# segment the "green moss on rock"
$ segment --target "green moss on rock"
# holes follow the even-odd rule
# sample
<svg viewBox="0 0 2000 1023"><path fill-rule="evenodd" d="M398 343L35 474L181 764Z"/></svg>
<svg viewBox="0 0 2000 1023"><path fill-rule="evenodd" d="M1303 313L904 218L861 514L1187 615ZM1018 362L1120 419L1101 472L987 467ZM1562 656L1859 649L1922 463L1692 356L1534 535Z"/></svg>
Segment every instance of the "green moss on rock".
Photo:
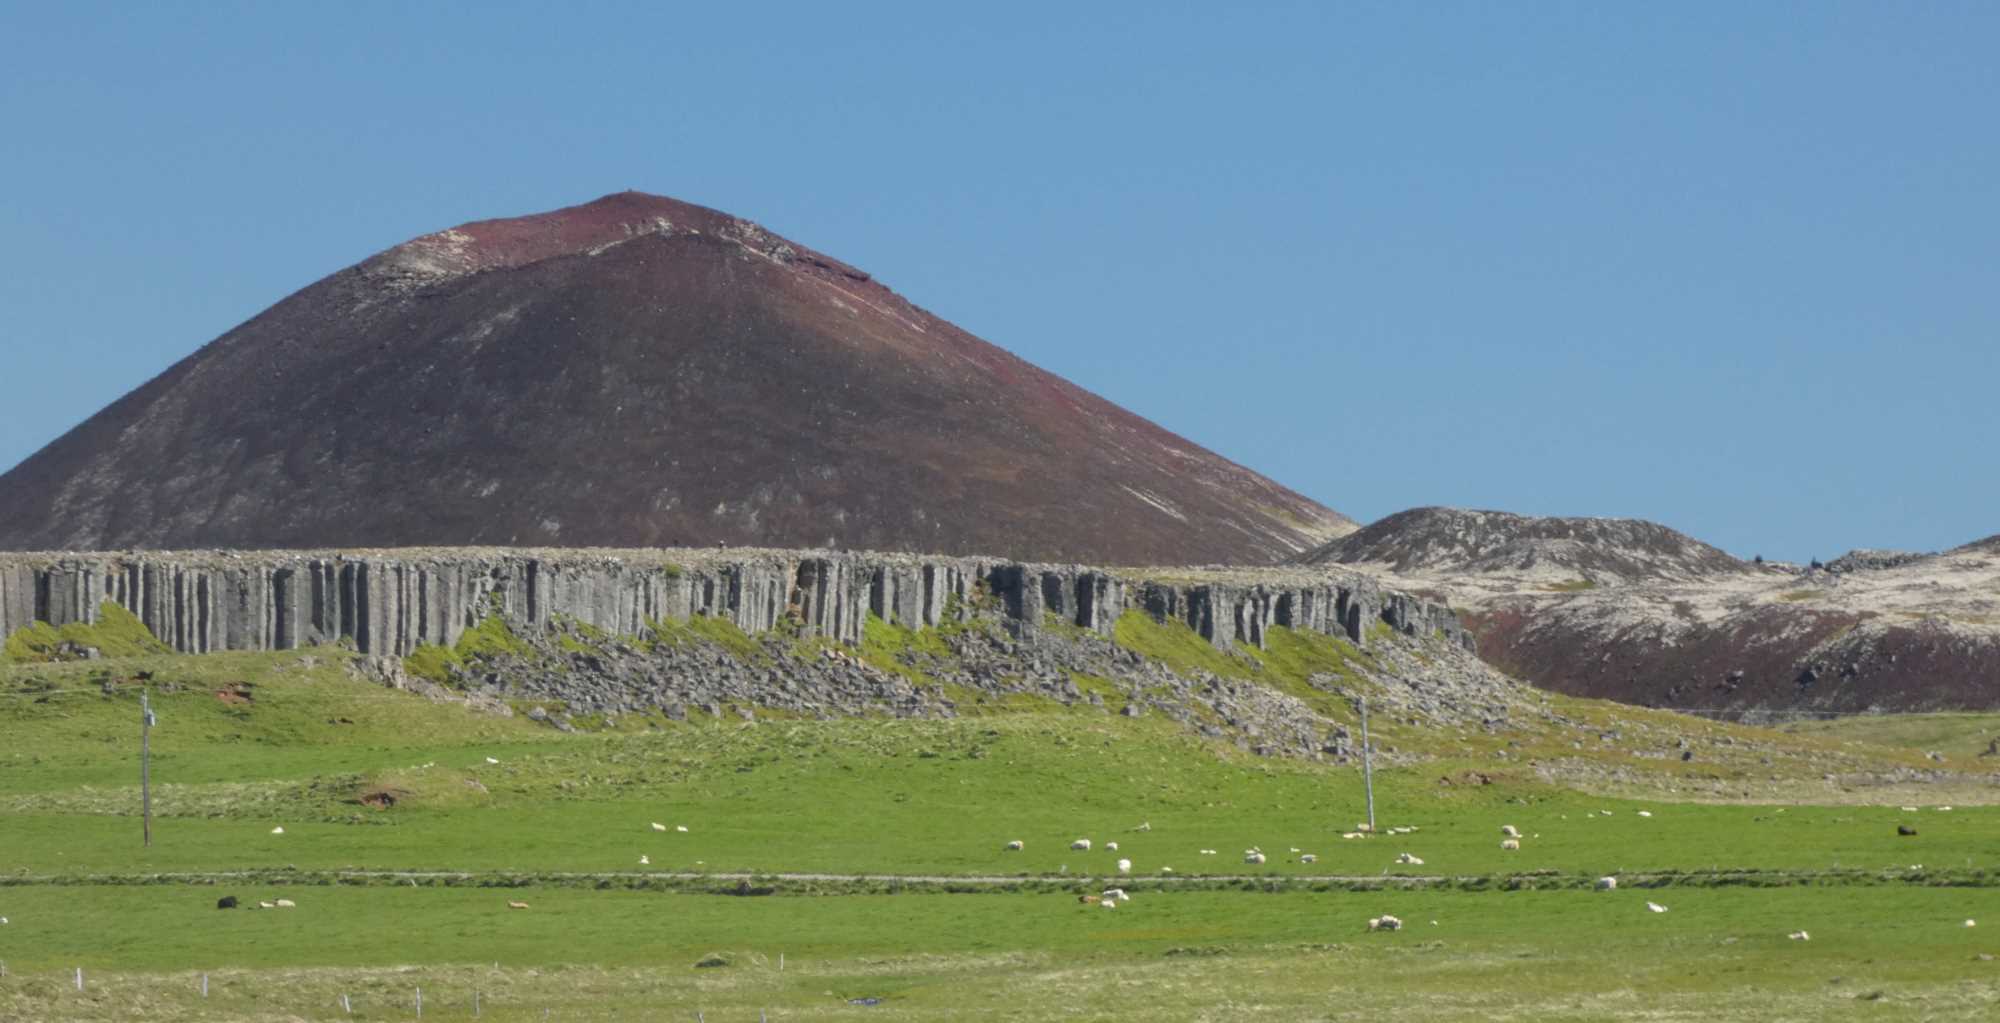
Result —
<svg viewBox="0 0 2000 1023"><path fill-rule="evenodd" d="M43 663L77 658L74 652L94 648L103 657L130 657L173 652L169 646L157 639L135 615L115 602L107 601L99 606L96 623L72 622L57 628L38 620L10 635L0 650L0 661L11 663Z"/></svg>
<svg viewBox="0 0 2000 1023"><path fill-rule="evenodd" d="M488 615L472 628L466 630L453 647L422 643L405 658L403 664L405 671L412 675L442 684L450 681L454 668L465 668L470 661L503 658L533 659L535 653L532 647L515 634L505 620L497 615Z"/></svg>

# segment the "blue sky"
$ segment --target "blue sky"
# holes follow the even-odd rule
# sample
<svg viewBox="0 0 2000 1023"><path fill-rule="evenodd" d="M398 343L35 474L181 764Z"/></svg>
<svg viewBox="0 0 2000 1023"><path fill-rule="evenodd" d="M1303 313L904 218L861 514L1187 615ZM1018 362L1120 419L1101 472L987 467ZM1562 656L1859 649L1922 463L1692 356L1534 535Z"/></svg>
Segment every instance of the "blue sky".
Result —
<svg viewBox="0 0 2000 1023"><path fill-rule="evenodd" d="M11 466L97 409L291 291L400 240L470 219L531 213L634 187L721 208L860 266L934 312L1363 521L1420 503L1656 519L1746 556L1828 558L1856 545L1935 549L2000 532L2000 4L1012 4L948 15L949 5L91 5L0 3L0 468Z"/></svg>

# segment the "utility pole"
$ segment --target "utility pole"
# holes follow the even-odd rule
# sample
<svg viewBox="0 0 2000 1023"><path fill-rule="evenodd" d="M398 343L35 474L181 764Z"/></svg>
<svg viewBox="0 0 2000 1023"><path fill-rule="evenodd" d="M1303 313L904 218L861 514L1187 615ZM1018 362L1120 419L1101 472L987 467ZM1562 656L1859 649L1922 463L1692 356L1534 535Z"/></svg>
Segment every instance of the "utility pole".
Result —
<svg viewBox="0 0 2000 1023"><path fill-rule="evenodd" d="M149 688L142 691L142 767L141 771L143 835L144 846L149 848L151 843L150 770L150 730L156 720L150 708Z"/></svg>
<svg viewBox="0 0 2000 1023"><path fill-rule="evenodd" d="M1368 832L1373 834L1376 829L1375 803L1372 786L1372 746L1369 739L1367 705L1365 695L1359 699L1360 722L1364 776L1364 783L1366 794Z"/></svg>

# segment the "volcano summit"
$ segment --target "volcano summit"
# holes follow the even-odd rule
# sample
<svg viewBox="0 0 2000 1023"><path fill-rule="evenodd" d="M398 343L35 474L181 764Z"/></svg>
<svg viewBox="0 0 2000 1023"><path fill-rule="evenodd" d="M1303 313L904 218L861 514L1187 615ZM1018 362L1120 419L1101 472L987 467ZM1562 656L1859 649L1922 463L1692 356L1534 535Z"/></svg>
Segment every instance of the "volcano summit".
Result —
<svg viewBox="0 0 2000 1023"><path fill-rule="evenodd" d="M859 547L1129 564L1274 562L1354 529L1348 519L924 312L857 269L717 211L630 191L551 213L473 223L408 241L303 289L204 347L0 476L0 549L493 545L652 546L703 544Z"/></svg>

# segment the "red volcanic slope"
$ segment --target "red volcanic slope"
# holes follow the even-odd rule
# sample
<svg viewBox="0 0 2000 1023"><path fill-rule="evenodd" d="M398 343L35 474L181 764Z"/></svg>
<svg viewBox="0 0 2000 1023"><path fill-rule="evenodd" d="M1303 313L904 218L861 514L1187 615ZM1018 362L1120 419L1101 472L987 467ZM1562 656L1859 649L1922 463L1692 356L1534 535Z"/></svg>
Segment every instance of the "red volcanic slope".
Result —
<svg viewBox="0 0 2000 1023"><path fill-rule="evenodd" d="M412 240L309 286L203 348L0 477L0 549L383 546L480 544L654 546L715 543L901 549L1115 563L1270 563L1354 528L1346 518L931 316L854 268L719 212L655 196L627 192L552 213L474 223Z"/></svg>

